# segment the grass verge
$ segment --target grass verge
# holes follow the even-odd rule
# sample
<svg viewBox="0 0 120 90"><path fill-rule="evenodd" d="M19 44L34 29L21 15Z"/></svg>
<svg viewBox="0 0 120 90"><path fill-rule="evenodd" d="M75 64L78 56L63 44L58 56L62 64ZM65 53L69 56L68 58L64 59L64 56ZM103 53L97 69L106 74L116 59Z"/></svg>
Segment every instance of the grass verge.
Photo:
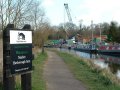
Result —
<svg viewBox="0 0 120 90"><path fill-rule="evenodd" d="M40 53L37 58L33 61L33 66L34 64L35 68L32 74L32 90L46 90L46 86L45 82L43 78L43 66L45 62L45 61L47 58L47 53L42 53L44 54Z"/></svg>
<svg viewBox="0 0 120 90"><path fill-rule="evenodd" d="M120 86L113 83L112 83L110 79L104 76L100 70L92 69L92 67L91 67L83 60L78 57L75 56L70 54L61 52L57 52L60 57L62 57L62 58L68 66L73 74L74 74L75 78L76 78L84 83L89 90L120 90Z"/></svg>

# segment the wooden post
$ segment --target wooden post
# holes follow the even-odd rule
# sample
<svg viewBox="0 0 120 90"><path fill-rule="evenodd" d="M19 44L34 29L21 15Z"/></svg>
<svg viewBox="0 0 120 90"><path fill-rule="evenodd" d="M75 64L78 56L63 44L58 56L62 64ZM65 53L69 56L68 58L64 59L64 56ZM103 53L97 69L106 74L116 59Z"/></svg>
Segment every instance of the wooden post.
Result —
<svg viewBox="0 0 120 90"><path fill-rule="evenodd" d="M29 73L21 75L21 84L22 90L32 90L31 87L32 89L31 84L31 73Z"/></svg>
<svg viewBox="0 0 120 90"><path fill-rule="evenodd" d="M3 90L15 90L15 81L14 76L17 74L21 74L21 84L22 90L32 90L31 83L31 72L30 72L32 69L32 58L33 60L32 53L32 39L31 37L29 42L29 36L32 37L31 34L31 30L30 32L31 26L29 25L25 25L23 29L24 30L18 29L18 32L15 28L14 30L14 24L8 24L4 31L3 32ZM25 42L27 43L22 43L24 42L20 41L18 37L19 37L19 32L25 32L23 33L25 34L21 33L23 37L22 40L25 40L26 35L27 37ZM22 59L20 58L22 54L19 53L22 52L26 53L24 57ZM22 62L27 62L25 63L24 64L24 65L20 63L21 64L15 64L17 61ZM27 31L28 34L24 33ZM20 47L18 46L22 46L25 48ZM27 45L27 48L24 46ZM23 44L20 44L21 43Z"/></svg>
<svg viewBox="0 0 120 90"><path fill-rule="evenodd" d="M31 81L31 73L27 73L22 75L21 76L21 84L22 90L32 90ZM31 28L31 26L27 24L27 25L24 26L23 29L28 30L32 29Z"/></svg>
<svg viewBox="0 0 120 90"><path fill-rule="evenodd" d="M7 26L3 31L3 90L15 90L15 83L14 76L11 76L10 78L10 65L11 61L10 56L10 39L9 30L14 28L14 24L8 24Z"/></svg>

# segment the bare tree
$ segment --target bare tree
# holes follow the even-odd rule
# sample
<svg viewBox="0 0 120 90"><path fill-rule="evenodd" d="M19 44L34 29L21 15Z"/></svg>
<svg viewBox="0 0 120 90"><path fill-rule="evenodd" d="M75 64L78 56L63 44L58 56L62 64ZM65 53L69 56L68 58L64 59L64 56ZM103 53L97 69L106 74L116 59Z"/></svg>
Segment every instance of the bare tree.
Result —
<svg viewBox="0 0 120 90"><path fill-rule="evenodd" d="M35 31L33 32L35 33L34 37L34 41L35 45L40 46L42 46L43 48L44 43L47 39L49 32L50 25L49 24L45 16L45 14L44 9L40 6L40 2L39 2L36 0L0 0L0 21L2 24L2 30L8 23L12 23L16 26L14 27L23 27L23 25L27 23L28 24L32 25L32 27Z"/></svg>
<svg viewBox="0 0 120 90"><path fill-rule="evenodd" d="M44 45L45 41L49 38L48 37L51 33L51 27L48 22L41 22L43 23L39 23L41 24L39 25L37 30L34 31L34 40L33 40L35 45L41 47L42 47L42 53L44 53Z"/></svg>
<svg viewBox="0 0 120 90"><path fill-rule="evenodd" d="M39 27L37 27L41 24L39 23L43 23L44 20L43 20L45 16L45 13L43 8L41 6L40 8L40 3L39 2L35 2L32 6L32 9L30 13L31 13L31 15L32 19L31 19L33 22L32 21L34 29L35 30L39 29Z"/></svg>
<svg viewBox="0 0 120 90"><path fill-rule="evenodd" d="M3 6L4 8L3 0L1 0L0 3L0 19L1 25L1 29L2 31L4 27L3 18Z"/></svg>
<svg viewBox="0 0 120 90"><path fill-rule="evenodd" d="M33 1L34 0L0 0L0 20L3 25L2 25L3 27L6 26L7 23L12 23L16 26L23 26L25 23L32 24L36 27L37 27L37 23L38 17L41 17L40 13L41 14L43 14L43 10L41 9L39 8L41 8L40 5L37 0Z"/></svg>

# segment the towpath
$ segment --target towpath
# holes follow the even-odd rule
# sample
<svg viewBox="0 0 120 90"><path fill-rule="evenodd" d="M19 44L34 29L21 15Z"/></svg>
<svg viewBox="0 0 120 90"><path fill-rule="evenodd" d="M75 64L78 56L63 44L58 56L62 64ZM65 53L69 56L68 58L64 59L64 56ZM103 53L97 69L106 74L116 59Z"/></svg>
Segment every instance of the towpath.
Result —
<svg viewBox="0 0 120 90"><path fill-rule="evenodd" d="M79 81L75 79L73 75L68 68L64 62L56 53L50 51L46 52L48 53L48 60L45 64L44 71L43 75L44 73L44 77L46 81L47 85L47 90L86 90L85 86Z"/></svg>

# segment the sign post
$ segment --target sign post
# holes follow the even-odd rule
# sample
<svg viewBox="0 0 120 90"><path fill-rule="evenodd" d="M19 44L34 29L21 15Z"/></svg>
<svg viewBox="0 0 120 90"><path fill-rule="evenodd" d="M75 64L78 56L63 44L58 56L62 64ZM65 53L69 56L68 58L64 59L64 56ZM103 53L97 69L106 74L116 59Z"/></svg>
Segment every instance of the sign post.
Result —
<svg viewBox="0 0 120 90"><path fill-rule="evenodd" d="M4 30L3 42L4 48L3 53L4 51L4 66L3 64L4 71L4 75L3 75L5 79L4 80L5 84L4 82L4 88L6 88L7 89L3 89L5 90L14 90L15 86L14 80L14 76L20 74L21 76L21 84L22 90L31 90L31 79L32 63L33 56L32 53L32 33L30 26L31 25L25 25L23 29L17 29L17 30L13 28L8 28L10 27L6 28L9 30ZM12 80L5 80L7 79L11 78L10 79L12 78ZM5 71L9 71L9 73L7 72ZM13 85L10 84L13 83ZM7 60L6 58L7 56ZM7 87L9 88L7 88L5 87ZM10 88L8 87L12 87ZM7 35L9 36L6 36ZM9 44L6 44L7 43Z"/></svg>
<svg viewBox="0 0 120 90"><path fill-rule="evenodd" d="M10 76L10 67L11 63L10 54L10 43L9 36L10 38L9 31L9 30L14 28L14 24L8 24L6 28L4 29L3 34L3 90L15 90L15 83L14 76Z"/></svg>
<svg viewBox="0 0 120 90"><path fill-rule="evenodd" d="M28 73L21 75L21 86L22 84L21 88L22 86L22 90L32 90L31 79L31 73ZM32 28L28 25L27 25L22 28L26 30L28 30ZM33 59L32 56L31 59ZM32 70L32 65L31 68ZM31 48L32 48L32 47L31 46Z"/></svg>

